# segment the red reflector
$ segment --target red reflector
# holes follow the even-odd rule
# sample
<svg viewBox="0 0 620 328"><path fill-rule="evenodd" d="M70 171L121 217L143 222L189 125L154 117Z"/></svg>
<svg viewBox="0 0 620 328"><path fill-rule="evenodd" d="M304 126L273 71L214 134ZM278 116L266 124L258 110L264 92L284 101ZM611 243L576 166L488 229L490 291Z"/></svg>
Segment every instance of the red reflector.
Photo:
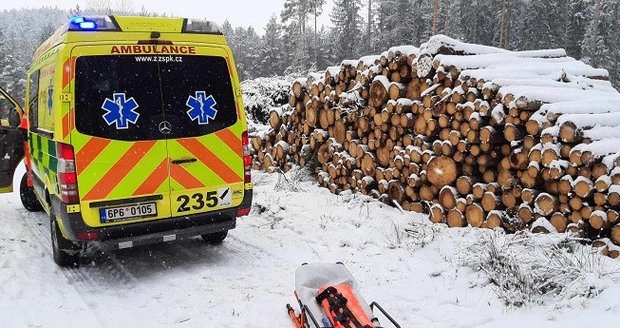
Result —
<svg viewBox="0 0 620 328"><path fill-rule="evenodd" d="M96 232L81 232L76 236L81 240L96 240L98 237L98 233Z"/></svg>
<svg viewBox="0 0 620 328"><path fill-rule="evenodd" d="M244 216L249 214L251 210L251 208L241 208L243 209L238 209L236 212L236 216L239 217Z"/></svg>
<svg viewBox="0 0 620 328"><path fill-rule="evenodd" d="M242 138L242 145L249 145L249 139L247 131L245 131L244 133L243 131Z"/></svg>
<svg viewBox="0 0 620 328"><path fill-rule="evenodd" d="M247 166L251 166L252 164L252 160L251 156L244 156L244 165Z"/></svg>
<svg viewBox="0 0 620 328"><path fill-rule="evenodd" d="M75 173L59 173L59 182L60 180L61 184L68 185L75 185L77 181L77 178Z"/></svg>

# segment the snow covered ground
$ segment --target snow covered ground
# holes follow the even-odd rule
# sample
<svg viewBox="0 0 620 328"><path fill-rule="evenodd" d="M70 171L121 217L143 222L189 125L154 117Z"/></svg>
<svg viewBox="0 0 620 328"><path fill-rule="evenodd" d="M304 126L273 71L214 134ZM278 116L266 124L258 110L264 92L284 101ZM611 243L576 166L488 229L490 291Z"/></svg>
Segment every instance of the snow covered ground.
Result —
<svg viewBox="0 0 620 328"><path fill-rule="evenodd" d="M505 307L504 297L512 294L499 291L500 279L491 280L484 270L475 270L474 262L485 257L468 256L473 252L484 253L490 243L504 246L516 237L474 229L451 229L423 224L424 216L405 213L361 196L344 195L336 196L316 186L313 180L293 171L285 179L280 175L254 172L255 192L254 208L251 215L238 220L238 226L220 247L205 246L199 238L102 254L93 251L93 260L77 268L61 269L52 262L50 251L49 230L45 214L31 214L22 208L17 194L0 195L0 327L291 327L284 305L293 302L294 271L303 262L344 262L356 277L366 298L380 302L404 327L550 327L584 327L609 326L620 319L619 262L588 253L589 248L572 245L571 251L580 254L582 260L566 279L570 290L557 295L531 296L543 304L530 303L521 307ZM562 237L526 236L528 246L516 243L515 253L538 252L557 243ZM588 298L570 292L585 286L594 297ZM506 282L515 271L521 279L529 273L507 268Z"/></svg>

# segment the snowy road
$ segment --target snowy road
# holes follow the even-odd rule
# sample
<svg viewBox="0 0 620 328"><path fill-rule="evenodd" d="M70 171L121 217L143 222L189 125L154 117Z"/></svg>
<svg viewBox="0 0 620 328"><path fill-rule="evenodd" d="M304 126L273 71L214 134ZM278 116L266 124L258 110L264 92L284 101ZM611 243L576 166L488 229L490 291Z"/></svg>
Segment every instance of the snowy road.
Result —
<svg viewBox="0 0 620 328"><path fill-rule="evenodd" d="M71 269L60 269L51 260L48 220L43 213L32 214L23 209L17 194L0 196L0 327L142 327L291 327L283 305L293 301L294 271L303 262L344 262L357 278L367 299L377 300L406 327L521 327L528 324L544 327L574 327L608 325L620 317L620 301L616 296L620 290L617 285L608 287L599 297L572 304L573 308L554 309L550 306L538 306L516 309L505 308L484 278L469 269L455 265L451 259L459 239L471 239L474 233L468 229L422 228L420 237L427 241L413 240L402 233L404 227L423 218L412 214L402 214L397 210L364 198L335 196L309 182L287 184L276 175L256 174L255 179L255 200L252 214L239 220L238 226L220 247L206 246L199 238L102 254L91 248L92 261Z"/></svg>

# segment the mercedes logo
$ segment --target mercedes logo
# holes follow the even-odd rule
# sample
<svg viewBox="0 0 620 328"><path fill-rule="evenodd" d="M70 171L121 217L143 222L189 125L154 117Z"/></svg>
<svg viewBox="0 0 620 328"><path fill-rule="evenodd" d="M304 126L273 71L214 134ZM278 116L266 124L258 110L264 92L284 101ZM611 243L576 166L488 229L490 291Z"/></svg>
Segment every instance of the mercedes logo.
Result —
<svg viewBox="0 0 620 328"><path fill-rule="evenodd" d="M163 134L170 134L172 129L172 126L170 122L168 121L162 121L159 125L158 127L159 131Z"/></svg>

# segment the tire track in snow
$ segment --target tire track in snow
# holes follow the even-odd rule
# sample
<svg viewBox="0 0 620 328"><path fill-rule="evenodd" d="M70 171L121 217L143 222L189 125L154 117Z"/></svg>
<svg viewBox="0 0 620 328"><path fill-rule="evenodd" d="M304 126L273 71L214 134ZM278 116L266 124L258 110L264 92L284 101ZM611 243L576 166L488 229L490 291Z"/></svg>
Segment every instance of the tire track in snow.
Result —
<svg viewBox="0 0 620 328"><path fill-rule="evenodd" d="M98 245L94 244L88 247L87 252L87 256L96 264L90 265L81 262L79 267L68 267L62 271L67 272L72 276L69 278L76 278L82 282L87 292L100 292L106 288L101 282L109 280L119 284L125 288L133 288L136 282L135 278L113 254L109 252L103 252ZM25 222L29 229L34 232L42 245L45 245L44 250L51 258L52 256L50 231L47 222L49 220L46 215L30 214L24 210L17 210L23 222ZM96 262L101 260L101 264Z"/></svg>
<svg viewBox="0 0 620 328"><path fill-rule="evenodd" d="M114 282L114 286L118 289L130 289L135 287L136 283L136 279L112 253L106 252L101 252L97 245L93 245L86 251L99 253L102 255L96 255L91 261L96 262L92 265L82 263L77 267L57 268L65 277L69 285L73 286L82 301L91 311L96 318L104 327L106 322L100 313L100 309L94 306L84 295L92 295L101 294L108 290L110 286L110 282ZM16 212L22 224L31 234L35 238L39 248L47 255L50 260L50 265L56 265L51 258L53 257L49 225L49 217L44 213L31 213L19 208ZM104 257L103 263L97 263L100 257ZM92 253L87 256L93 257Z"/></svg>
<svg viewBox="0 0 620 328"><path fill-rule="evenodd" d="M81 273L74 267L58 268L63 274L69 285L74 288L85 306L89 308L99 323L105 326L105 321L94 306L85 298L83 293L90 293L100 291L96 283L87 276ZM51 241L49 236L47 238L43 233L44 230L49 235L50 231L47 224L41 222L42 217L44 221L50 221L46 214L30 213L23 209L20 209L16 211L21 222L32 234L38 243L43 252L47 254L50 259L52 258ZM52 260L49 265L56 265Z"/></svg>

